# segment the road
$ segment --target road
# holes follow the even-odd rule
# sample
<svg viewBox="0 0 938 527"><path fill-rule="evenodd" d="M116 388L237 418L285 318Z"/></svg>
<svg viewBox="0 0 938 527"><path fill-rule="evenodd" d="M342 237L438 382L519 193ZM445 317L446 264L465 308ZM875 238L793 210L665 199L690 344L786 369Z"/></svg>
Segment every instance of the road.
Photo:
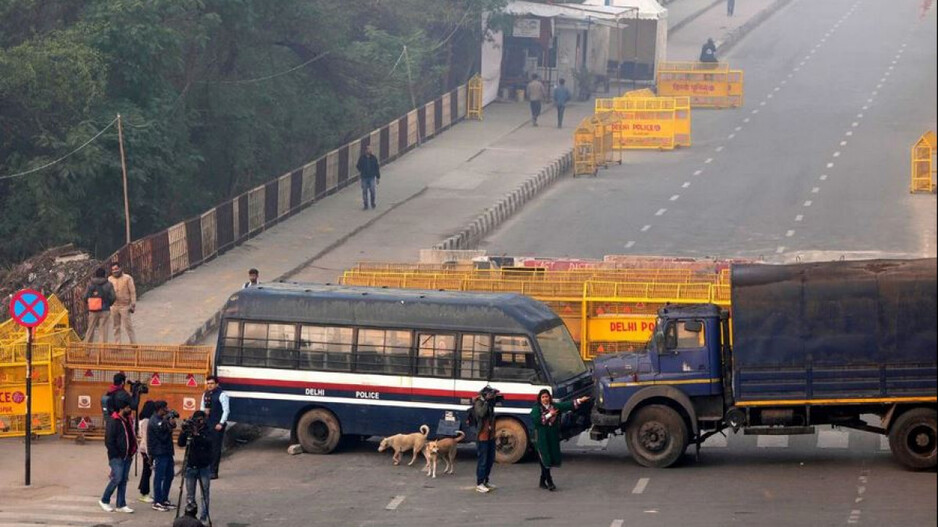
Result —
<svg viewBox="0 0 938 527"><path fill-rule="evenodd" d="M601 171L598 177L562 181L482 244L492 254L526 254L591 257L614 253L750 257L774 260L813 259L845 256L935 256L936 196L908 194L909 147L925 130L936 128L935 10L920 18L920 1L878 2L868 0L835 0L823 2L796 1L772 17L723 58L745 71L746 105L735 110L696 110L693 114L693 147L671 152L627 152L625 165Z"/></svg>

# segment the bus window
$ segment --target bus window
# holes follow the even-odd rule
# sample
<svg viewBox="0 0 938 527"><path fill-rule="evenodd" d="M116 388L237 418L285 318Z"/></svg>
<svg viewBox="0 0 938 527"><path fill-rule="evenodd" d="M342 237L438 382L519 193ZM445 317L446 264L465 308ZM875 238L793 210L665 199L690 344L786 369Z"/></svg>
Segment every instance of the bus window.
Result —
<svg viewBox="0 0 938 527"><path fill-rule="evenodd" d="M252 323L248 322L243 325L243 337L242 346L241 365L246 366L258 366L265 367L267 360L267 323Z"/></svg>
<svg viewBox="0 0 938 527"><path fill-rule="evenodd" d="M301 335L299 347L299 368L307 370L344 371L351 371L351 357L354 333L352 328L340 327L304 326L301 329Z"/></svg>
<svg viewBox="0 0 938 527"><path fill-rule="evenodd" d="M223 343L223 347L219 356L219 364L228 365L238 365L240 360L240 322L236 320L228 320L223 331L225 336Z"/></svg>
<svg viewBox="0 0 938 527"><path fill-rule="evenodd" d="M296 368L297 364L296 335L296 328L294 325L280 324L269 324L268 329L267 349L268 347L267 366L274 368Z"/></svg>
<svg viewBox="0 0 938 527"><path fill-rule="evenodd" d="M540 333L536 336L543 359L554 383L564 382L588 371L581 357L579 350L570 335L565 326L562 324Z"/></svg>
<svg viewBox="0 0 938 527"><path fill-rule="evenodd" d="M418 333L417 375L423 376L452 378L456 340L454 335L447 335Z"/></svg>
<svg viewBox="0 0 938 527"><path fill-rule="evenodd" d="M373 373L388 373L409 374L411 369L410 357L411 335L410 331L396 330L359 329L356 365L356 370L360 372Z"/></svg>
<svg viewBox="0 0 938 527"><path fill-rule="evenodd" d="M460 378L465 379L477 379L488 380L489 376L491 357L491 336L484 334L463 334L461 342L460 363Z"/></svg>
<svg viewBox="0 0 938 527"><path fill-rule="evenodd" d="M495 335L494 340L494 355L493 380L500 381L511 381L532 382L538 379L536 365L533 350L527 338L522 336L515 336Z"/></svg>

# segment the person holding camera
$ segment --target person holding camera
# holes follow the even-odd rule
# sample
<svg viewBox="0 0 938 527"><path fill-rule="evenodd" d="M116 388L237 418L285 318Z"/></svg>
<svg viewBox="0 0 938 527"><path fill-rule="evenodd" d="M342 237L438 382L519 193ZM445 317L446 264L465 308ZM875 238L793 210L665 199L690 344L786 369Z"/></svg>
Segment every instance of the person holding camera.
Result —
<svg viewBox="0 0 938 527"><path fill-rule="evenodd" d="M549 470L553 467L559 467L561 463L560 438L561 413L575 410L582 404L590 400L589 396L580 397L572 402L553 402L551 392L547 389L541 389L538 395L538 402L531 411L534 428L534 443L541 469L539 487L551 491L557 490Z"/></svg>
<svg viewBox="0 0 938 527"><path fill-rule="evenodd" d="M494 411L495 405L503 399L501 393L490 386L485 386L473 400L472 406L469 410L469 424L477 428L477 485L476 490L480 493L487 493L496 488L488 482L495 459L495 418Z"/></svg>
<svg viewBox="0 0 938 527"><path fill-rule="evenodd" d="M218 479L219 465L224 442L224 438L229 412L229 395L223 391L219 385L217 377L209 374L206 378L206 391L204 392L200 408L207 416L206 420L209 428L209 433L212 443L211 479Z"/></svg>
<svg viewBox="0 0 938 527"><path fill-rule="evenodd" d="M176 411L168 409L167 401L160 400L155 402L155 414L149 419L147 434L147 447L148 453L153 463L153 509L162 512L168 511L176 506L169 501L169 494L174 473L174 457L173 430L176 426L175 420L179 415Z"/></svg>
<svg viewBox="0 0 938 527"><path fill-rule="evenodd" d="M178 440L178 446L187 448L185 459L184 474L186 489L186 505L195 503L196 485L197 479L201 487L202 493L202 501L200 521L205 522L209 519L211 467L213 459L213 442L211 436L212 432L206 420L206 414L202 411L196 411L189 420L184 421Z"/></svg>
<svg viewBox="0 0 938 527"><path fill-rule="evenodd" d="M135 511L126 505L126 489L129 471L137 449L134 425L131 419L131 409L128 401L122 401L110 419L106 422L105 439L110 470L108 483L100 501L99 505L105 512L113 512L132 513ZM116 508L110 505L110 499L115 490L117 491L116 502Z"/></svg>
<svg viewBox="0 0 938 527"><path fill-rule="evenodd" d="M146 385L139 382L128 382L124 373L118 373L113 376L113 383L107 390L105 394L102 398L102 409L105 419L105 425L109 419L125 402L134 412L138 408L140 395L142 393L146 393ZM130 385L132 393L129 393L125 388L126 383Z"/></svg>

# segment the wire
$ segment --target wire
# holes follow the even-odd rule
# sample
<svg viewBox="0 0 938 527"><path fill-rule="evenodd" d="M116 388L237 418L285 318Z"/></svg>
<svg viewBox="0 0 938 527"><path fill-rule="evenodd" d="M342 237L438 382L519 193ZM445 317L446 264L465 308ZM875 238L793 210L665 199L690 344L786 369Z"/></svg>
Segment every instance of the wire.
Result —
<svg viewBox="0 0 938 527"><path fill-rule="evenodd" d="M287 70L261 77L253 78L249 79L233 80L203 81L201 82L224 84L246 84L260 82L272 79L280 76L285 75L302 68L329 55L332 51L326 51L300 64Z"/></svg>
<svg viewBox="0 0 938 527"><path fill-rule="evenodd" d="M442 46L446 44L456 33L465 21L469 14L472 8L472 2L470 2L464 14L460 20L453 29L449 35L439 42L434 46L427 51L432 52L438 49Z"/></svg>
<svg viewBox="0 0 938 527"><path fill-rule="evenodd" d="M118 121L119 117L117 117L103 128L94 136L80 146L67 154L47 164L19 173L8 175L0 176L0 180L10 179L27 175L47 168L59 163L83 149L95 140Z"/></svg>

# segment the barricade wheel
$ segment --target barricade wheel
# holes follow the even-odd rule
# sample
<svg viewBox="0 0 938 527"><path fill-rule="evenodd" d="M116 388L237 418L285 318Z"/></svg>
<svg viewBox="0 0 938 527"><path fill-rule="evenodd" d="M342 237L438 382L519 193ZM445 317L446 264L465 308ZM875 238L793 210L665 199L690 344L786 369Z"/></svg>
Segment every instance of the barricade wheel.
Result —
<svg viewBox="0 0 938 527"><path fill-rule="evenodd" d="M514 464L521 460L527 451L529 447L528 435L525 426L515 419L509 418L501 418L496 419L495 430L495 448L496 452L495 461L501 464Z"/></svg>
<svg viewBox="0 0 938 527"><path fill-rule="evenodd" d="M893 424L889 433L889 445L894 457L902 464L914 470L932 469L936 467L936 457L938 457L938 438L938 425L936 425L936 410L927 408L914 408L900 415Z"/></svg>
<svg viewBox="0 0 938 527"><path fill-rule="evenodd" d="M332 452L338 444L341 438L341 428L338 420L330 411L323 409L314 409L305 413L298 422L296 431L299 442L305 452L317 454L327 454Z"/></svg>
<svg viewBox="0 0 938 527"><path fill-rule="evenodd" d="M638 410L634 417L630 418L626 430L626 439L628 448L634 460L643 466L655 468L666 468L677 462L684 453L689 443L689 436L687 426L682 416L673 409L664 405L649 405Z"/></svg>

